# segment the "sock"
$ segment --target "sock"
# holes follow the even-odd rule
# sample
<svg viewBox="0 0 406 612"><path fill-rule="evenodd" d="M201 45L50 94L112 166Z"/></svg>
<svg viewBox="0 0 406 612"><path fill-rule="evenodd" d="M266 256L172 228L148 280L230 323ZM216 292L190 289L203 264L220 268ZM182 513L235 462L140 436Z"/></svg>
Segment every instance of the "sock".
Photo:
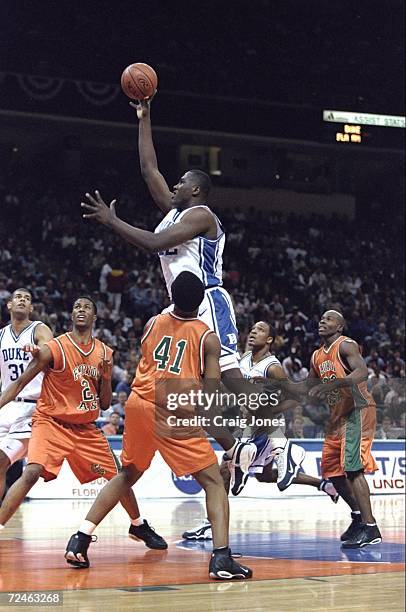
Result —
<svg viewBox="0 0 406 612"><path fill-rule="evenodd" d="M226 451L226 454L229 459L232 459L233 454L236 447L239 443L239 440L236 440L234 444L230 449Z"/></svg>
<svg viewBox="0 0 406 612"><path fill-rule="evenodd" d="M227 546L223 546L221 547L213 548L213 553L218 553L216 552L224 553L228 552L229 547Z"/></svg>
<svg viewBox="0 0 406 612"><path fill-rule="evenodd" d="M5 525L0 524L0 530L4 529L5 527Z"/></svg>
<svg viewBox="0 0 406 612"><path fill-rule="evenodd" d="M87 520L84 520L82 524L80 526L79 531L87 535L92 535L97 525Z"/></svg>
<svg viewBox="0 0 406 612"><path fill-rule="evenodd" d="M359 511L351 511L351 515L353 519L360 519L361 521L361 512Z"/></svg>
<svg viewBox="0 0 406 612"><path fill-rule="evenodd" d="M376 526L376 522L372 523L366 523L367 528L368 527L371 527Z"/></svg>
<svg viewBox="0 0 406 612"><path fill-rule="evenodd" d="M138 517L138 518L131 520L131 524L135 526L139 526L143 524L144 524L144 519L142 517Z"/></svg>

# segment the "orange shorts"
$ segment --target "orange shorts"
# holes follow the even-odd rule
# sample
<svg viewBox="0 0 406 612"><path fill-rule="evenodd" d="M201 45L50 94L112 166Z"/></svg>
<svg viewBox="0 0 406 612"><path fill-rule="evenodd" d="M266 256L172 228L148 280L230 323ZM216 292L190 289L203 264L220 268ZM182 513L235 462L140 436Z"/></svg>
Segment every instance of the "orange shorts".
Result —
<svg viewBox="0 0 406 612"><path fill-rule="evenodd" d="M32 428L32 435L29 442L27 462L43 465L42 476L46 482L56 478L65 458L68 462L73 473L82 484L89 482L101 476L109 480L117 474L119 465L102 431L92 423L84 424L77 424L63 423L45 415L36 413L33 417Z"/></svg>
<svg viewBox="0 0 406 612"><path fill-rule="evenodd" d="M356 409L346 418L339 431L326 437L323 446L321 465L322 478L327 478L346 475L347 472L350 472L362 470L366 473L373 473L379 469L371 453L375 427L374 412L373 407L368 407L365 409Z"/></svg>
<svg viewBox="0 0 406 612"><path fill-rule="evenodd" d="M217 458L210 443L201 431L201 437L183 437L172 438L158 433L155 412L155 405L142 399L136 394L132 392L126 404L126 414L123 438L123 450L121 458L123 466L133 465L140 471L147 470L157 450L177 477L187 474L192 474L217 463Z"/></svg>

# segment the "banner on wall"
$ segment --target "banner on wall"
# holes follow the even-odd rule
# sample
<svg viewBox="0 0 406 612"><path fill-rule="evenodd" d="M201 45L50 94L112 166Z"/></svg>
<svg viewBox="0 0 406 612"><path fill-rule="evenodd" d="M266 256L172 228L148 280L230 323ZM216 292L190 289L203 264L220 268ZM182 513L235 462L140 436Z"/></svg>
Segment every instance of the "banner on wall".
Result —
<svg viewBox="0 0 406 612"><path fill-rule="evenodd" d="M373 475L367 475L368 483L372 494L388 494L405 493L405 479L406 469L405 442L401 440L383 440L374 442L373 454L380 470ZM192 476L176 477L157 453L150 468L133 488L138 498L177 498L204 497L204 492ZM70 469L68 464L65 462L57 479L47 483L39 480L29 493L30 499L74 499L79 500L94 499L106 482L102 477L84 485L79 483ZM307 474L320 478L320 468L322 445L322 440L297 440L296 442L305 448L306 454L302 467ZM275 484L261 483L251 477L239 497L264 498L272 498L281 496ZM292 496L321 495L314 486L293 485L281 495ZM121 438L111 442L115 454L119 457L121 452ZM223 452L216 444L213 445L220 462Z"/></svg>

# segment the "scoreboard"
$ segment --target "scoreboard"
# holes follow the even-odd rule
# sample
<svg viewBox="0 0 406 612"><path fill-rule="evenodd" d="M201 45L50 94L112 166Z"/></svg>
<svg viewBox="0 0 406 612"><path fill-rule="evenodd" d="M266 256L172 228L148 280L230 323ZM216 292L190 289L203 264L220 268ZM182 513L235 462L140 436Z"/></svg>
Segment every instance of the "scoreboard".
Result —
<svg viewBox="0 0 406 612"><path fill-rule="evenodd" d="M323 110L324 134L324 140L328 142L342 143L354 146L367 146L380 148L384 147L398 149L404 147L404 141L405 117L400 116L350 112L345 111Z"/></svg>

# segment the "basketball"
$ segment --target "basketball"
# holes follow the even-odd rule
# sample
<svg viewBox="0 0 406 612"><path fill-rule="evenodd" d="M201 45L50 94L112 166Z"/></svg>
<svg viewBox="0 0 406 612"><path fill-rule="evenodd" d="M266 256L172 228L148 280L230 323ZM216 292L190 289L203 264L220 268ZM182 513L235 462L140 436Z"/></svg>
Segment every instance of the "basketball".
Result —
<svg viewBox="0 0 406 612"><path fill-rule="evenodd" d="M140 62L129 65L123 72L121 78L121 86L124 93L132 100L142 100L153 95L156 90L158 82L157 74L152 67L144 63L138 63Z"/></svg>

